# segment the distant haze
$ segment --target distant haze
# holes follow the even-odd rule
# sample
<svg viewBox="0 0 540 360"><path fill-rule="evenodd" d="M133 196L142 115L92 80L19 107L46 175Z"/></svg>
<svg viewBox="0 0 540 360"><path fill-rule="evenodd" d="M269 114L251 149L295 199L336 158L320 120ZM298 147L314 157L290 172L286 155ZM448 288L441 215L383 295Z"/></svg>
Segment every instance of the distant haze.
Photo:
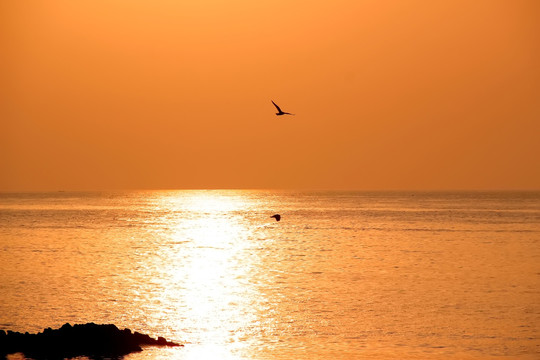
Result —
<svg viewBox="0 0 540 360"><path fill-rule="evenodd" d="M1 2L0 11L0 191L41 190L233 188L354 189L362 190L395 189L540 189L540 1L512 0L394 1L376 0L294 1L274 0L102 1L38 0ZM296 116L276 116L271 100Z"/></svg>

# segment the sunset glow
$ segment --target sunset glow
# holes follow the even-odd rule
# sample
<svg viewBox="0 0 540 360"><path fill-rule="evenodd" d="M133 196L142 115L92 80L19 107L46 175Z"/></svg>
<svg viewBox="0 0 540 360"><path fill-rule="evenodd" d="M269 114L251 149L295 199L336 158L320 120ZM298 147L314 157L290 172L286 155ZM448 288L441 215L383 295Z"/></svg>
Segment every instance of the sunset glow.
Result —
<svg viewBox="0 0 540 360"><path fill-rule="evenodd" d="M336 189L536 189L540 183L539 148L540 49L540 5L536 0L382 1L183 1L90 1L38 0L29 2L9 1L1 5L2 46L0 98L0 190L275 188ZM272 100L297 116L276 117Z"/></svg>

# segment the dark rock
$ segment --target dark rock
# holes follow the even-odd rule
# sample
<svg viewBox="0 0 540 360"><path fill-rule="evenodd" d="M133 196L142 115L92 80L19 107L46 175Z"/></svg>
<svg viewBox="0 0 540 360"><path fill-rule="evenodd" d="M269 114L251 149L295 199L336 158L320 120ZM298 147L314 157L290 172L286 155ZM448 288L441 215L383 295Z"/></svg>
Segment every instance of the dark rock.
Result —
<svg viewBox="0 0 540 360"><path fill-rule="evenodd" d="M58 330L66 332L71 330L72 328L71 324L67 323L65 324Z"/></svg>
<svg viewBox="0 0 540 360"><path fill-rule="evenodd" d="M54 330L50 328L45 329L42 333L34 334L16 332L0 330L0 357L4 357L9 354L21 352L26 356L38 359L75 357L80 356L121 356L133 352L142 351L141 345L168 346L183 346L160 337L156 340L147 335L136 332L134 333L129 329L119 330L114 324L106 324L100 325L92 323L72 325L66 322L60 329Z"/></svg>

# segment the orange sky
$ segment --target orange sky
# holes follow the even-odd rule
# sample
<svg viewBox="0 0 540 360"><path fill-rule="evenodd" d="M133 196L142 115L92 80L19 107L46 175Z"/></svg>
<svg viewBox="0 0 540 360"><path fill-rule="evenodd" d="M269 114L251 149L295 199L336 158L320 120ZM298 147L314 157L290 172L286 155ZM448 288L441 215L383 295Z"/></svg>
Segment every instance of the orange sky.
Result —
<svg viewBox="0 0 540 360"><path fill-rule="evenodd" d="M228 188L383 189L540 189L540 1L510 0L387 1L383 0L149 0L3 1L0 5L0 190L54 190ZM297 116L275 117L271 99Z"/></svg>

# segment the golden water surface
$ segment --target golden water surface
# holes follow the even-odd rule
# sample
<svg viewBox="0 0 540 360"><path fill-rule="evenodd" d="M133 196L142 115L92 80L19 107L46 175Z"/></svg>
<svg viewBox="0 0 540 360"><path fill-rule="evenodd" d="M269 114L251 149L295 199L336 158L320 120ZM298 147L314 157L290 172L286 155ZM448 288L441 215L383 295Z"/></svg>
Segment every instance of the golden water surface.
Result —
<svg viewBox="0 0 540 360"><path fill-rule="evenodd" d="M0 194L0 329L37 332L47 327L58 327L65 323L111 323L186 344L180 348L149 348L125 357L130 360L151 359L399 359L538 359L540 355L540 193L322 193L254 191L165 191L153 192ZM282 215L280 223L269 217L276 212Z"/></svg>

